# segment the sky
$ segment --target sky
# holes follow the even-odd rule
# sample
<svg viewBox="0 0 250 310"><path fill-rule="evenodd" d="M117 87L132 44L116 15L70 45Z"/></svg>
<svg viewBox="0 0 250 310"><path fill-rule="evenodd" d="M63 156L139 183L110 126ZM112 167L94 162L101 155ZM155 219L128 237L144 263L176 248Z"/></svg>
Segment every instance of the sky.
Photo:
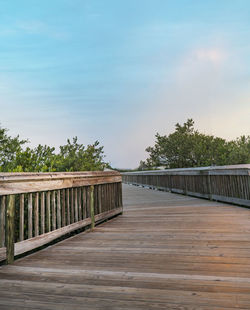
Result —
<svg viewBox="0 0 250 310"><path fill-rule="evenodd" d="M173 132L176 123L183 123L189 118L193 118L197 129L204 133L218 136L228 139L250 134L250 0L170 0L26 0L0 0L0 126L9 129L10 136L20 134L21 138L29 138L31 148L40 143L58 147L66 143L66 139L78 136L79 142L85 145L90 144L97 140L103 145L107 160L113 167L126 168L135 168L147 155L144 148L155 143L155 133L166 134Z"/></svg>

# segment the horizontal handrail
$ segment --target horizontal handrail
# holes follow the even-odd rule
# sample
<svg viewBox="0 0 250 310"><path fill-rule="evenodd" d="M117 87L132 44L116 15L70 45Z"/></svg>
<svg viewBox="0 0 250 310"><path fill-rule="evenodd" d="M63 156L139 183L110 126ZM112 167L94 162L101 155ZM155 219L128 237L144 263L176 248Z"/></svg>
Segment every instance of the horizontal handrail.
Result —
<svg viewBox="0 0 250 310"><path fill-rule="evenodd" d="M187 168L174 169L128 172L122 173L122 178L124 183L128 183L138 185L150 187L156 189L164 190L203 198L231 203L246 206L250 206L250 164L246 164L244 165L218 166L209 167Z"/></svg>
<svg viewBox="0 0 250 310"><path fill-rule="evenodd" d="M96 172L69 172L47 173L0 173L0 195L5 195L25 193L41 191L53 190L67 188L82 186L102 184L116 182L121 182L121 176L118 172L112 171L98 171Z"/></svg>
<svg viewBox="0 0 250 310"><path fill-rule="evenodd" d="M6 259L8 263L12 263L15 255L19 255L32 250L56 239L75 230L88 226L94 227L96 223L122 213L122 194L121 183L122 179L120 173L113 171L106 171L104 172L97 171L93 172L69 172L47 173L0 173L0 261Z"/></svg>

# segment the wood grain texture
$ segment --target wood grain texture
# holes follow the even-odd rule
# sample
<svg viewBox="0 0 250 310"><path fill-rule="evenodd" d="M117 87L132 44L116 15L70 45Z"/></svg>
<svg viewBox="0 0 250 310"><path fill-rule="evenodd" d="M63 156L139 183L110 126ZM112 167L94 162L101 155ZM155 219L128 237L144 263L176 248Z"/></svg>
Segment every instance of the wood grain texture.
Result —
<svg viewBox="0 0 250 310"><path fill-rule="evenodd" d="M35 197L34 214L34 232L35 236L38 236L39 234L39 193L35 193Z"/></svg>
<svg viewBox="0 0 250 310"><path fill-rule="evenodd" d="M62 226L64 227L66 224L66 212L65 214L66 210L65 208L66 202L65 189L63 189L62 192Z"/></svg>
<svg viewBox="0 0 250 310"><path fill-rule="evenodd" d="M41 220L41 234L44 234L45 232L45 194L43 191L41 194L41 212L40 216Z"/></svg>
<svg viewBox="0 0 250 310"><path fill-rule="evenodd" d="M13 263L14 259L14 248L15 238L14 231L15 209L15 196L13 195L9 195L11 196L8 196L7 204L6 221L6 229L5 233L6 233L5 237L6 241L6 260L8 264L9 264Z"/></svg>
<svg viewBox="0 0 250 310"><path fill-rule="evenodd" d="M97 171L93 172L55 173L0 173L0 195L4 195L26 193L43 191L54 190L76 187L84 186L88 186L98 184L103 184L117 182L121 182L121 176L118 172L112 171Z"/></svg>
<svg viewBox="0 0 250 310"><path fill-rule="evenodd" d="M55 191L52 191L52 230L56 230L56 195Z"/></svg>
<svg viewBox="0 0 250 310"><path fill-rule="evenodd" d="M28 238L32 238L33 236L33 197L31 192L28 196Z"/></svg>
<svg viewBox="0 0 250 310"><path fill-rule="evenodd" d="M6 198L5 196L1 196L0 199L0 248L5 246L5 227L6 209Z"/></svg>
<svg viewBox="0 0 250 310"><path fill-rule="evenodd" d="M45 235L40 235L24 241L15 243L15 256L25 253L40 247L54 240L78 229L91 225L91 218L87 218L77 222L61 228L55 230L44 234ZM107 211L97 215L95 215L94 219L95 223L105 220L122 213L122 208L118 208L111 211ZM0 248L0 261L6 260L6 253L5 248Z"/></svg>
<svg viewBox="0 0 250 310"><path fill-rule="evenodd" d="M82 233L39 252L17 261L12 265L0 267L0 309L10 310L21 309L95 310L212 310L250 309L250 270L249 266L250 252L250 210L225 204L169 193L129 186L124 186L124 211L123 215L96 227L89 233Z"/></svg>
<svg viewBox="0 0 250 310"><path fill-rule="evenodd" d="M24 239L24 194L21 194L20 197L20 208L19 213L20 211L19 220L19 241L25 240Z"/></svg>
<svg viewBox="0 0 250 310"><path fill-rule="evenodd" d="M51 230L51 202L50 204L51 200L51 197L50 192L47 192L46 195L46 226L47 232L50 232Z"/></svg>
<svg viewBox="0 0 250 310"><path fill-rule="evenodd" d="M67 217L67 225L71 224L70 223L70 194L69 189L66 189L66 201Z"/></svg>
<svg viewBox="0 0 250 310"><path fill-rule="evenodd" d="M93 229L95 225L95 220L94 205L94 186L91 186L90 189L90 212L91 224L91 228Z"/></svg>
<svg viewBox="0 0 250 310"><path fill-rule="evenodd" d="M59 227L60 229L62 225L61 224L62 220L61 222L61 191L59 190L57 190L57 230Z"/></svg>

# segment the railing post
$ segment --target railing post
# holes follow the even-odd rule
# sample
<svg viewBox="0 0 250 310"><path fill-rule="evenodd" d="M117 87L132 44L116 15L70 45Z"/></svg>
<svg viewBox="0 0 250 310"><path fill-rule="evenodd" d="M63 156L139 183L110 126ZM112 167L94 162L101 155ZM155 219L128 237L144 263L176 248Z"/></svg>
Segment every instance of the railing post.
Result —
<svg viewBox="0 0 250 310"><path fill-rule="evenodd" d="M95 221L94 206L94 186L92 186L94 185L90 186L90 209L91 225L92 230L95 226Z"/></svg>
<svg viewBox="0 0 250 310"><path fill-rule="evenodd" d="M6 263L8 264L12 264L14 261L14 242L15 244L14 235L14 223L15 203L15 196L13 195L9 195L8 200L6 214L6 237L5 235L6 243Z"/></svg>

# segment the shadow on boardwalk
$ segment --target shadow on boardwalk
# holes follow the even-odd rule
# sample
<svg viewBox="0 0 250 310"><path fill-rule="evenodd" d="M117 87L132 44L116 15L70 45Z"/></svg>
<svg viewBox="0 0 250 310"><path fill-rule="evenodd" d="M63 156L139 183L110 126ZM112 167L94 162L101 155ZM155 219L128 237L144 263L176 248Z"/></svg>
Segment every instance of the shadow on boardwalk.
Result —
<svg viewBox="0 0 250 310"><path fill-rule="evenodd" d="M139 310L162 309L250 309L250 210L243 208L180 195L150 190L124 185L124 214L95 228L93 232L80 234L27 257L16 261L14 265L0 267L0 309L103 309Z"/></svg>

